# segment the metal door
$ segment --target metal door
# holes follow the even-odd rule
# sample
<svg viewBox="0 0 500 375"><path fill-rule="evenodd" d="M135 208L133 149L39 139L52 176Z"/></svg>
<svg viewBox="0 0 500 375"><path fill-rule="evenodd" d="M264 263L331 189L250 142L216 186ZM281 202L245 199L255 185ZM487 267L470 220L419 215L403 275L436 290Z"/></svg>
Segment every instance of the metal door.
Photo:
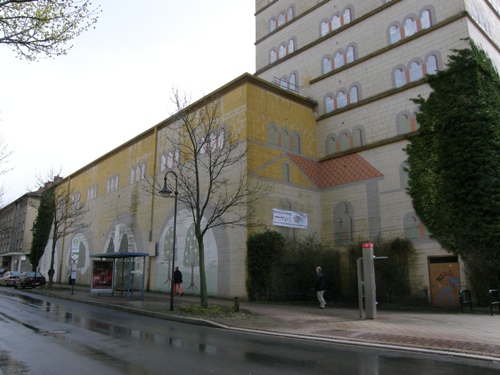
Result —
<svg viewBox="0 0 500 375"><path fill-rule="evenodd" d="M440 306L444 307L449 306L459 306L460 274L458 259L455 255L451 257L432 257L428 258L431 296L431 304L434 306Z"/></svg>

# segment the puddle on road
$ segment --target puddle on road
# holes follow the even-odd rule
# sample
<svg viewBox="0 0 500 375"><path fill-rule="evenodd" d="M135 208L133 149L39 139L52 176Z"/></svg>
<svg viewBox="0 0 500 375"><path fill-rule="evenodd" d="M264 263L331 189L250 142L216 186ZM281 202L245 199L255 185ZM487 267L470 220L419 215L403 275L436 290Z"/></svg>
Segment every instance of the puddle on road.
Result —
<svg viewBox="0 0 500 375"><path fill-rule="evenodd" d="M17 295L15 296L25 301L22 303L38 308L51 314L56 322L68 324L103 334L116 339L148 341L157 344L163 344L171 346L178 349L189 350L212 355L217 354L217 347L213 345L186 340L170 336L133 329L118 325L112 324L95 319L86 318L67 310L60 305L29 296L25 295ZM53 331L42 331L35 329L39 334L50 335L55 334L60 335L68 332L63 330Z"/></svg>

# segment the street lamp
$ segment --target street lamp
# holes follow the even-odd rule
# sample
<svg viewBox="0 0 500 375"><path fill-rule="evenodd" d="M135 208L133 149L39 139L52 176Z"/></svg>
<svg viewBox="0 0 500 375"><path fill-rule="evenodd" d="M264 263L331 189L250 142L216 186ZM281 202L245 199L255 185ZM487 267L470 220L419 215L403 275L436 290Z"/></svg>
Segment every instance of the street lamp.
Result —
<svg viewBox="0 0 500 375"><path fill-rule="evenodd" d="M176 242L176 231L177 209L177 203L178 191L177 186L178 182L178 178L176 173L172 171L167 171L164 177L164 185L162 189L158 193L163 196L167 197L171 196L172 192L167 185L167 179L169 174L173 174L175 178L175 184L174 197L175 201L174 206L174 224L173 235L172 268L171 291L170 310L173 311L174 291L174 282L173 277L175 269L175 264Z"/></svg>

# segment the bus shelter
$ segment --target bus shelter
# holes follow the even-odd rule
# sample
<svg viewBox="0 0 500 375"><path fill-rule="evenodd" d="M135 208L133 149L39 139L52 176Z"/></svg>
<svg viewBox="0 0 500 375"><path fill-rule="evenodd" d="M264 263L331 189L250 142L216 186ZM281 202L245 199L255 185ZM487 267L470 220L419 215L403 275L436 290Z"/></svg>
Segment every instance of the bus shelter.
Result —
<svg viewBox="0 0 500 375"><path fill-rule="evenodd" d="M134 279L133 275L137 272L135 265L136 258L142 257L141 299L144 300L145 271L146 257L150 255L148 253L126 252L115 252L111 253L106 253L89 255L90 258L94 258L91 284L91 292L96 293L110 293L114 296L114 291L126 292L127 301L129 300L134 288ZM120 275L116 275L117 265L120 260L122 265ZM121 281L115 285L115 280ZM124 269L127 269L126 274Z"/></svg>

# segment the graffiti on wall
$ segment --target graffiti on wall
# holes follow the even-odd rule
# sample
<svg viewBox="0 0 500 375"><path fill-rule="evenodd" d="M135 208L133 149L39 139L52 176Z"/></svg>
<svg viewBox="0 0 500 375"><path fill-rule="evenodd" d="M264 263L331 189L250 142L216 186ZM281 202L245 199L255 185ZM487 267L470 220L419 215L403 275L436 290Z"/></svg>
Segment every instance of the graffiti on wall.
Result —
<svg viewBox="0 0 500 375"><path fill-rule="evenodd" d="M195 234L191 216L189 210L181 210L177 216L177 220L175 254L175 263L183 274L183 289L187 292L194 294L199 293L200 277L198 243ZM156 265L156 286L159 291L168 292L171 288L173 253L173 217L167 223L160 236L158 247L158 253ZM218 251L213 231L209 230L205 235L204 239L205 259L205 266L207 282L207 290L209 295L215 295L217 292L218 270Z"/></svg>

